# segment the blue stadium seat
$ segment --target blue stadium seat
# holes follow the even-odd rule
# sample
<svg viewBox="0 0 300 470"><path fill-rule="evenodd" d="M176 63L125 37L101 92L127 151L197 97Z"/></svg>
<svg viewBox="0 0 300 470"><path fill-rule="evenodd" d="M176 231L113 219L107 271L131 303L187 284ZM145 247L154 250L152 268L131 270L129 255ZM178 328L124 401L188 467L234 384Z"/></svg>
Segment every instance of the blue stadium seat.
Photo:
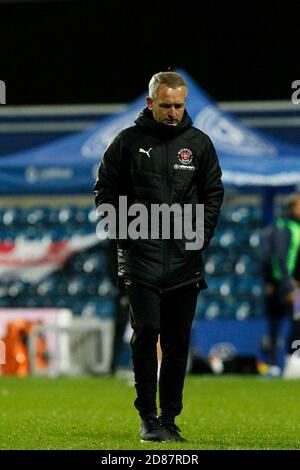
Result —
<svg viewBox="0 0 300 470"><path fill-rule="evenodd" d="M14 226L12 227L8 226L6 227L1 227L0 239L2 243L10 243L14 242L19 235L24 233L20 227Z"/></svg>
<svg viewBox="0 0 300 470"><path fill-rule="evenodd" d="M67 296L60 296L55 299L55 304L53 305L57 308L66 308L72 310L73 308L74 301L71 297L66 295Z"/></svg>
<svg viewBox="0 0 300 470"><path fill-rule="evenodd" d="M48 232L47 230L47 234L53 243L54 242L59 242L66 238L66 235L62 227L58 226L51 228Z"/></svg>
<svg viewBox="0 0 300 470"><path fill-rule="evenodd" d="M76 254L69 262L69 271L74 272L92 274L92 275L96 273L101 274L107 271L107 259L106 254L104 250L98 248L98 252L84 252Z"/></svg>
<svg viewBox="0 0 300 470"><path fill-rule="evenodd" d="M41 282L36 286L36 295L40 297L50 296L54 296L57 294L58 288L58 280L53 277L48 277L48 278Z"/></svg>
<svg viewBox="0 0 300 470"><path fill-rule="evenodd" d="M261 229L255 229L257 230L252 230L250 233L248 241L249 242L249 246L254 249L258 249L260 247L261 243L261 236L262 234Z"/></svg>
<svg viewBox="0 0 300 470"><path fill-rule="evenodd" d="M0 288L0 299L4 299L8 297L8 295L9 285L3 285L3 283L1 283Z"/></svg>
<svg viewBox="0 0 300 470"><path fill-rule="evenodd" d="M59 226L63 225L63 226L72 224L76 224L76 216L77 208L76 206L68 205L63 205L62 207L56 208L51 208L49 215L49 223L53 225Z"/></svg>
<svg viewBox="0 0 300 470"><path fill-rule="evenodd" d="M40 305L40 301L38 297L26 297L28 298L24 298L24 307L31 308L39 307Z"/></svg>
<svg viewBox="0 0 300 470"><path fill-rule="evenodd" d="M221 297L219 298L225 298L226 296L233 295L235 291L234 280L233 282L232 276L226 276L224 277L210 280L209 284L210 288L210 295L216 296L216 295Z"/></svg>
<svg viewBox="0 0 300 470"><path fill-rule="evenodd" d="M236 284L236 294L242 296L247 296L250 298L261 298L263 294L263 284L262 280L258 278L244 277L239 280Z"/></svg>
<svg viewBox="0 0 300 470"><path fill-rule="evenodd" d="M26 289L25 284L22 282L17 280L12 282L11 282L7 290L7 296L11 298L18 298Z"/></svg>
<svg viewBox="0 0 300 470"><path fill-rule="evenodd" d="M208 302L206 305L204 316L204 318L208 320L212 320L216 319L221 318L222 314L223 303L219 301L211 301L213 302Z"/></svg>
<svg viewBox="0 0 300 470"><path fill-rule="evenodd" d="M255 224L261 221L262 217L262 212L259 206L252 205L239 205L229 208L225 213L225 220L230 223L242 225L248 225Z"/></svg>
<svg viewBox="0 0 300 470"><path fill-rule="evenodd" d="M85 273L102 273L106 271L107 269L107 259L106 255L104 251L99 251L99 253L94 253L89 256L85 257L82 268Z"/></svg>
<svg viewBox="0 0 300 470"><path fill-rule="evenodd" d="M95 225L98 223L99 219L99 216L96 207L92 206L93 207L88 208L88 220L90 224Z"/></svg>
<svg viewBox="0 0 300 470"><path fill-rule="evenodd" d="M103 276L94 273L92 274L87 275L89 276L84 276L86 286L85 289L85 295L88 297L94 297L98 296L99 283L103 277Z"/></svg>
<svg viewBox="0 0 300 470"><path fill-rule="evenodd" d="M88 301L82 306L81 314L85 316L97 316L104 319L114 318L116 311L116 305L114 301L96 298Z"/></svg>
<svg viewBox="0 0 300 470"><path fill-rule="evenodd" d="M237 300L235 295L231 295L235 293L233 292L229 295L222 298L222 311L221 315L222 319L233 319L235 314L235 312L237 305Z"/></svg>
<svg viewBox="0 0 300 470"><path fill-rule="evenodd" d="M52 274L51 279L53 279L53 280L55 284L55 292L56 292L55 296L58 297L70 295L68 293L68 289L69 283L72 278L64 275L64 272L59 271L56 273Z"/></svg>
<svg viewBox="0 0 300 470"><path fill-rule="evenodd" d="M98 295L105 298L108 297L116 297L118 294L118 290L117 288L108 277L104 277L100 282L98 286Z"/></svg>
<svg viewBox="0 0 300 470"><path fill-rule="evenodd" d="M13 227L21 224L22 218L21 213L22 215L22 211L16 208L12 207L8 207L3 210L2 215L2 226Z"/></svg>
<svg viewBox="0 0 300 470"><path fill-rule="evenodd" d="M208 255L205 258L205 272L210 275L218 276L226 274L230 274L232 271L232 264L228 256L228 255L223 252L215 254Z"/></svg>
<svg viewBox="0 0 300 470"><path fill-rule="evenodd" d="M101 313L100 312L101 302L99 298L95 298L94 300L91 296L91 298L86 300L86 302L83 302L81 306L81 311L80 313L85 316L96 316Z"/></svg>
<svg viewBox="0 0 300 470"><path fill-rule="evenodd" d="M217 239L219 243L219 246L223 248L224 249L229 250L238 244L239 237L239 233L235 231L232 229L227 229L218 234Z"/></svg>
<svg viewBox="0 0 300 470"><path fill-rule="evenodd" d="M69 271L72 272L82 274L84 271L83 266L86 260L87 255L86 254L85 252L81 252L83 253L78 253L76 254L70 259L69 264Z"/></svg>
<svg viewBox="0 0 300 470"><path fill-rule="evenodd" d="M104 319L109 318L114 318L115 316L116 310L116 306L115 302L107 300L105 300L101 303L100 307L100 311L98 313L99 316Z"/></svg>
<svg viewBox="0 0 300 470"><path fill-rule="evenodd" d="M67 291L68 295L73 296L80 296L85 292L86 286L86 285L83 278L79 276L71 278L68 282Z"/></svg>
<svg viewBox="0 0 300 470"><path fill-rule="evenodd" d="M251 301L243 301L245 302L241 302L237 307L235 311L235 318L238 320L242 321L250 318L252 314L252 305Z"/></svg>
<svg viewBox="0 0 300 470"><path fill-rule="evenodd" d="M266 315L265 308L265 304L263 300L263 298L255 298L252 302L252 307L251 316L254 318L260 318Z"/></svg>
<svg viewBox="0 0 300 470"><path fill-rule="evenodd" d="M41 206L39 207L34 207L30 209L24 211L24 217L26 221L27 224L35 226L37 225L40 226L47 226L49 222L50 210L48 207Z"/></svg>
<svg viewBox="0 0 300 470"><path fill-rule="evenodd" d="M75 215L75 220L77 224L80 224L85 225L83 224L89 225L90 223L89 217L90 207L85 207L81 208L78 208Z"/></svg>
<svg viewBox="0 0 300 470"><path fill-rule="evenodd" d="M248 255L242 255L237 258L234 269L236 274L239 276L249 276L259 273L260 267L260 266L254 258Z"/></svg>
<svg viewBox="0 0 300 470"><path fill-rule="evenodd" d="M38 226L38 225L34 226L28 225L27 226L22 228L17 235L16 239L20 237L25 239L28 240L42 240L42 239L46 241L48 239L50 242L50 238L48 234L43 228L42 226Z"/></svg>

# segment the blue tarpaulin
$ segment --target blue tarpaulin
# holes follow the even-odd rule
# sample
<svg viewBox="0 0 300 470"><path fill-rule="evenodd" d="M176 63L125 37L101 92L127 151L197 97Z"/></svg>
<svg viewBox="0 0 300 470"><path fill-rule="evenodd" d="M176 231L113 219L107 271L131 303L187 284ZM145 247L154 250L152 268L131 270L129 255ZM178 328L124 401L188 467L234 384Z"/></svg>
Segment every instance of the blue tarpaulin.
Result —
<svg viewBox="0 0 300 470"><path fill-rule="evenodd" d="M0 160L0 194L91 194L99 162L105 149L115 135L121 130L132 125L134 120L145 105L146 92L118 115L105 118L97 125L79 134L32 149L4 156ZM276 140L259 132L249 129L229 114L221 111L211 98L184 72L179 71L185 76L189 90L187 109L193 120L195 125L210 136L217 150L223 173L223 182L227 185L240 186L262 186L266 187L293 186L300 183L300 147Z"/></svg>

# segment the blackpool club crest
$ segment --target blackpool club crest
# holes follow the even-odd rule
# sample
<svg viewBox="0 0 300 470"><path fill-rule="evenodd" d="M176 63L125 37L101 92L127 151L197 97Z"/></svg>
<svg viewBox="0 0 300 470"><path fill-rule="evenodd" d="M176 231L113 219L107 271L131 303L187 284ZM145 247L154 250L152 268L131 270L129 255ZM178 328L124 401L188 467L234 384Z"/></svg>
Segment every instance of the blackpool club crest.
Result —
<svg viewBox="0 0 300 470"><path fill-rule="evenodd" d="M193 155L191 150L187 148L182 148L178 153L178 158L181 164L185 164L186 165L190 163L191 163L192 159L193 159Z"/></svg>

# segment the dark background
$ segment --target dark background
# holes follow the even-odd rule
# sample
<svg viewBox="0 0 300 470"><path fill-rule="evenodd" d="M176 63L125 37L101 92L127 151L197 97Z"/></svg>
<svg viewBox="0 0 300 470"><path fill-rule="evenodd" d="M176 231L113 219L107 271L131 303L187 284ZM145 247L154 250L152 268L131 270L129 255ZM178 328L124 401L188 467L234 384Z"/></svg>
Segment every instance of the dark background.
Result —
<svg viewBox="0 0 300 470"><path fill-rule="evenodd" d="M300 78L299 12L294 5L283 1L240 3L210 0L206 2L176 1L161 2L155 1L140 2L111 0L7 2L0 1L0 40L1 47L0 78L6 82L8 104L84 103L127 102L135 98L146 90L149 79L156 71L179 67L185 69L215 100L291 99L291 82Z"/></svg>

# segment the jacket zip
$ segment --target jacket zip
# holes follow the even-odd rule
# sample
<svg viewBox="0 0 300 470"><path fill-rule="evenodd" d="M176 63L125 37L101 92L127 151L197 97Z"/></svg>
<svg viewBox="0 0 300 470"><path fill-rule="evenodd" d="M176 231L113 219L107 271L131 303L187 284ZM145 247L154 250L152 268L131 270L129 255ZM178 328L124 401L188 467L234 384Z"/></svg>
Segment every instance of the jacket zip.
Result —
<svg viewBox="0 0 300 470"><path fill-rule="evenodd" d="M163 184L164 192L163 197L164 195L163 201L167 203L169 206L169 197L168 193L169 189L168 184L168 154L167 143L164 143L164 147L162 167L163 171ZM164 257L163 268L163 276L164 282L167 282L167 276L169 264L169 260L168 241L166 238L165 240L163 240Z"/></svg>

